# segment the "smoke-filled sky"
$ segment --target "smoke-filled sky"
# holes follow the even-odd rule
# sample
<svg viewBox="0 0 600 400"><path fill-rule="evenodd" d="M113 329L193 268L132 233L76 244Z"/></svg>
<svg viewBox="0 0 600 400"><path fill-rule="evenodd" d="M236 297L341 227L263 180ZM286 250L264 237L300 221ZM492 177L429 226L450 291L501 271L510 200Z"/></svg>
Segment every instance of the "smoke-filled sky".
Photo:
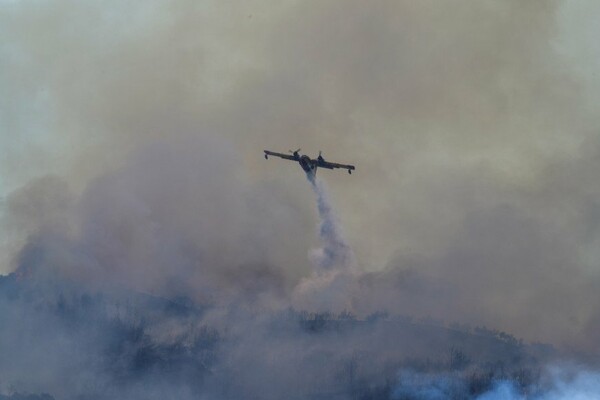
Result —
<svg viewBox="0 0 600 400"><path fill-rule="evenodd" d="M0 1L0 184L2 273L9 273L22 264L17 254L41 233L50 238L54 268L80 280L113 282L154 293L184 292L197 300L254 299L262 304L295 302L313 272L310 255L317 242L318 215L311 189L298 165L275 159L264 161L261 150L285 151L298 148L314 157L320 149L327 160L357 165L355 174L323 170L317 174L327 184L345 239L354 252L358 271L349 282L328 282L326 301L366 313L376 310L495 327L529 340L594 351L600 327L600 185L596 177L600 167L599 117L596 108L600 86L599 3L592 1L459 0L455 1L165 1L39 1Z"/></svg>

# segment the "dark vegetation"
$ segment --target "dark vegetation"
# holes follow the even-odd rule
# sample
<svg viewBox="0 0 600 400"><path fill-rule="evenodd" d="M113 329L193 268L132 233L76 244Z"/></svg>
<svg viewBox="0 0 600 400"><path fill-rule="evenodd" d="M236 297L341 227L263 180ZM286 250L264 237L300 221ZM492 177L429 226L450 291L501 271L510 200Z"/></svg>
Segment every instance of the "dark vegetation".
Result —
<svg viewBox="0 0 600 400"><path fill-rule="evenodd" d="M0 389L5 393L0 400L53 400L49 394L25 395L17 393L47 392L58 398L99 399L120 397L135 398L193 398L201 393L216 398L238 398L242 392L246 398L275 398L289 389L288 398L369 399L421 399L423 387L436 388L448 398L467 399L490 390L497 381L511 380L523 394L537 385L540 377L540 361L549 355L550 347L528 345L509 334L482 327L472 329L452 327L404 316L393 317L380 312L361 319L350 313L311 313L290 309L273 313L259 320L250 315L231 317L217 329L204 320L210 308L203 308L184 298L169 300L145 294L122 292L83 291L65 284L58 285L19 279L13 275L0 278L0 338L5 361L0 362L0 377L7 375L14 367L8 360L28 359L40 365L25 365L33 386L21 378L16 383L0 378ZM56 393L54 386L41 378L48 369L69 375L73 386ZM273 383L272 395L265 394L262 379ZM45 351L56 355L47 358ZM28 328L38 332L22 332Z"/></svg>
<svg viewBox="0 0 600 400"><path fill-rule="evenodd" d="M42 394L38 395L28 394L14 393L10 395L4 395L0 394L0 400L55 400L53 397L47 394Z"/></svg>

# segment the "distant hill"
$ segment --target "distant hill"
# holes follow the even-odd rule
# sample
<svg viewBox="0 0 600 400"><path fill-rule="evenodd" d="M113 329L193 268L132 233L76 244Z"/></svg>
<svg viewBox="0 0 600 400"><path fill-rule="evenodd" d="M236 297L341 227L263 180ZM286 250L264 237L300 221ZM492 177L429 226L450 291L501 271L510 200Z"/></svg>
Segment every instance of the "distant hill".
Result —
<svg viewBox="0 0 600 400"><path fill-rule="evenodd" d="M541 365L557 353L551 346L526 344L509 334L482 327L471 329L447 326L430 321L379 313L360 319L349 313L310 313L291 309L275 311L247 310L242 307L224 309L211 305L199 305L186 298L168 299L118 288L103 291L86 289L71 282L51 282L13 276L0 276L0 340L8 350L0 361L0 390L13 388L22 393L49 393L57 398L144 398L150 394L187 399L204 393L215 398L235 398L242 393L259 395L268 386L273 393L288 393L288 398L390 398L403 371L420 376L443 376L457 383L467 396L482 393L500 378L514 380L523 391L537 381ZM1 399L52 400L50 395L13 395Z"/></svg>

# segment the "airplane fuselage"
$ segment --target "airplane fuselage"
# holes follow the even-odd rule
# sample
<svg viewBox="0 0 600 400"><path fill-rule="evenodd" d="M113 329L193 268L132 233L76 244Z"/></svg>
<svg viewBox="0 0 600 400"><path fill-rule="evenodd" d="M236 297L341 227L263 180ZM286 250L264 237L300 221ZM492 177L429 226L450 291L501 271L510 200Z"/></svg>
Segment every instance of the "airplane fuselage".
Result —
<svg viewBox="0 0 600 400"><path fill-rule="evenodd" d="M306 155L303 155L299 157L298 161L300 165L305 172L309 174L316 174L317 166L315 163L313 163L310 157Z"/></svg>

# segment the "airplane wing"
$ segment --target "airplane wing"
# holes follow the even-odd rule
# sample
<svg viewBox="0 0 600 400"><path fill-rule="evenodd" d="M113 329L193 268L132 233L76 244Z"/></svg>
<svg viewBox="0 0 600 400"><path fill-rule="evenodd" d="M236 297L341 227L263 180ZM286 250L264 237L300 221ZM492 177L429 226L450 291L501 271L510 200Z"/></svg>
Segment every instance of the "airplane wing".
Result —
<svg viewBox="0 0 600 400"><path fill-rule="evenodd" d="M347 169L348 171L355 170L355 166L329 162L324 160L318 160L317 158L317 166L321 168L325 168L329 169L340 168Z"/></svg>
<svg viewBox="0 0 600 400"><path fill-rule="evenodd" d="M264 150L265 156L265 157L270 156L276 156L284 159L297 161L296 160L296 158L292 155L285 154L281 153L273 152L268 150Z"/></svg>

